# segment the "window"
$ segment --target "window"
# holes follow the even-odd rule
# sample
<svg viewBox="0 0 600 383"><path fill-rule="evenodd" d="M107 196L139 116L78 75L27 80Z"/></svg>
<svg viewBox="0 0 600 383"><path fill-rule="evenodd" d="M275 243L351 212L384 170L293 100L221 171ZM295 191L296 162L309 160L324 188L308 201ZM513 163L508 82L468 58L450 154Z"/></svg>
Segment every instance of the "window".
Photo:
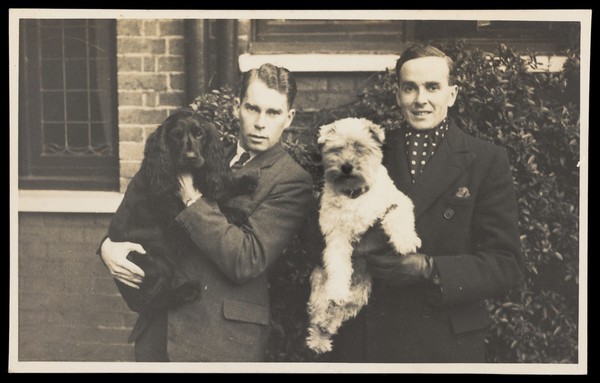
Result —
<svg viewBox="0 0 600 383"><path fill-rule="evenodd" d="M114 20L47 19L43 20L21 20L20 28L19 129L19 189L45 189L118 190L118 180L116 64L115 46L116 34Z"/></svg>
<svg viewBox="0 0 600 383"><path fill-rule="evenodd" d="M471 45L486 49L497 49L499 43L505 43L514 49L535 51L539 53L555 53L560 49L572 47L579 42L579 22L523 21L485 20L464 21L460 20L314 20L270 19L270 20L253 20L249 54L308 53L355 53L396 54L402 51L408 44L418 41L438 41L464 39Z"/></svg>
<svg viewBox="0 0 600 383"><path fill-rule="evenodd" d="M255 20L253 24L253 37L250 50L252 54L263 53L369 53L396 52L400 49L402 42L409 38L412 23L408 21L390 20L304 20L273 19L269 20Z"/></svg>
<svg viewBox="0 0 600 383"><path fill-rule="evenodd" d="M554 53L558 50L570 47L579 42L579 22L518 21L503 21L481 20L467 21L423 20L416 23L415 35L420 40L438 40L463 39L476 46L486 49L496 50L499 43L505 43L514 49L535 51L539 53Z"/></svg>

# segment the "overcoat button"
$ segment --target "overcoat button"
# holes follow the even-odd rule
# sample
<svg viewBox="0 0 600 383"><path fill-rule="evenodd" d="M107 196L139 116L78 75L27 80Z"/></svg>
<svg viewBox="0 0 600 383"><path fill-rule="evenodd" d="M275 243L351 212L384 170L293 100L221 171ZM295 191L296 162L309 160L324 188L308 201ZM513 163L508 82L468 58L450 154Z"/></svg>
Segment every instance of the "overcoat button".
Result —
<svg viewBox="0 0 600 383"><path fill-rule="evenodd" d="M431 316L431 309L428 307L424 307L422 311L422 314L423 318L430 318Z"/></svg>
<svg viewBox="0 0 600 383"><path fill-rule="evenodd" d="M450 220L448 219L452 219L455 213L453 209L449 208L447 209L446 209L443 215L444 218Z"/></svg>

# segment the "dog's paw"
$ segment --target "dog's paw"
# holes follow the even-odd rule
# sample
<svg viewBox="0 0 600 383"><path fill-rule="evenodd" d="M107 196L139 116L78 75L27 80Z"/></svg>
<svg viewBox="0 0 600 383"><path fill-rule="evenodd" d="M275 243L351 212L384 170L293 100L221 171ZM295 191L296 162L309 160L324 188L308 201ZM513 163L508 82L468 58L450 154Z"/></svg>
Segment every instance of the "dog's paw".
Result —
<svg viewBox="0 0 600 383"><path fill-rule="evenodd" d="M414 253L420 248L422 244L420 238L415 234L408 237L403 237L401 243L395 244L395 249L396 247L397 252L403 255Z"/></svg>
<svg viewBox="0 0 600 383"><path fill-rule="evenodd" d="M349 301L352 295L350 290L346 288L346 289L334 284L327 284L325 287L325 292L327 299L337 305L342 305Z"/></svg>
<svg viewBox="0 0 600 383"><path fill-rule="evenodd" d="M328 352L332 351L332 342L329 335L325 334L314 328L309 328L309 335L306 340L306 345L317 354Z"/></svg>

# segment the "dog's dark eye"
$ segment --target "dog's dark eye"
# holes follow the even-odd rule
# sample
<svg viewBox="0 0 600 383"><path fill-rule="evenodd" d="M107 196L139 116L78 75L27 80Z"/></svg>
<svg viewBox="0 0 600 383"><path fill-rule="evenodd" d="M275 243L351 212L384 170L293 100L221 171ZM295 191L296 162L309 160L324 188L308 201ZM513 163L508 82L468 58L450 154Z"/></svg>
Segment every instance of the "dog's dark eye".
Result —
<svg viewBox="0 0 600 383"><path fill-rule="evenodd" d="M362 145L358 143L354 143L353 147L356 154L362 154L366 152L366 148Z"/></svg>
<svg viewBox="0 0 600 383"><path fill-rule="evenodd" d="M341 147L335 146L330 146L328 147L327 147L322 150L322 154L332 154L339 153L342 149Z"/></svg>

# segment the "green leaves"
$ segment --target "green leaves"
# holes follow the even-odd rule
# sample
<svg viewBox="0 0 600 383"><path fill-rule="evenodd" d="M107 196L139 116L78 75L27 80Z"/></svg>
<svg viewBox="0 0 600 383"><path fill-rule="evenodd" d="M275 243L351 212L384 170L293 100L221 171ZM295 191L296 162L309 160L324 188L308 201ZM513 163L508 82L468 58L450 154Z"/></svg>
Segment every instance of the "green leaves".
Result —
<svg viewBox="0 0 600 383"><path fill-rule="evenodd" d="M566 52L570 57L562 72L533 74L526 71L523 65L513 58L520 55L509 53L510 49L504 46L498 54L502 60L488 60L486 55L473 49L464 54L464 47L444 47L456 60L457 79L460 89L455 108L451 111L464 130L484 139L491 139L497 144L508 148L520 211L520 231L527 268L521 296L514 293L490 303L493 325L488 335L488 357L489 361L506 362L571 363L577 361L577 328L579 256L578 232L579 228L579 112L579 58L576 52Z"/></svg>

